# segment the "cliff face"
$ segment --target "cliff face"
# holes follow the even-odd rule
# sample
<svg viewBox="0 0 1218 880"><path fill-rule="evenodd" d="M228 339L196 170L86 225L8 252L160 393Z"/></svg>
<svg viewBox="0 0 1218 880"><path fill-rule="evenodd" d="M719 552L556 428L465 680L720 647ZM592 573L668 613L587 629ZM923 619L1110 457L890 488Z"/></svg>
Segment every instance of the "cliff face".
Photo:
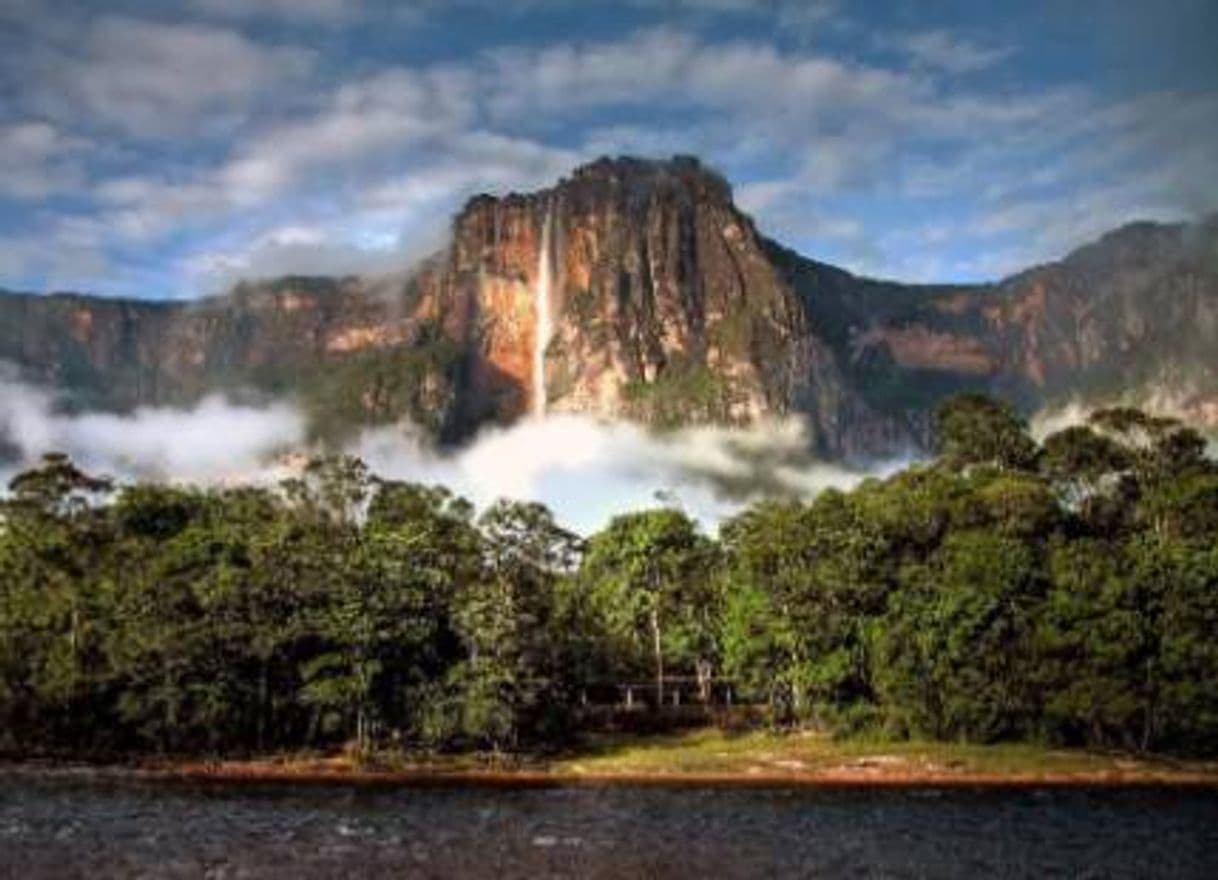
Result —
<svg viewBox="0 0 1218 880"><path fill-rule="evenodd" d="M909 286L863 279L792 253L765 239L733 204L729 184L691 158L668 161L600 160L538 194L473 198L453 223L452 245L405 277L374 279L289 278L238 287L228 295L191 304L101 300L77 296L0 296L0 361L13 362L27 379L61 388L68 406L123 410L142 405L186 404L216 389L242 396L294 395L305 405L317 434L335 438L359 427L408 417L448 440L458 440L488 421L505 422L544 411L588 412L666 426L696 422L743 423L768 415L801 414L808 419L818 451L833 458L893 454L925 442L929 410L942 395L967 388L1002 394L1026 408L1076 395L1108 395L1159 385L1178 391L1176 403L1203 420L1218 412L1218 219L1193 227L1135 224L1061 260L989 286Z"/></svg>
<svg viewBox="0 0 1218 880"><path fill-rule="evenodd" d="M425 305L416 279L369 283L358 279L286 278L262 284L237 286L229 295L190 303L114 300L65 294L41 296L0 293L0 361L16 367L21 379L60 390L66 408L126 411L141 406L184 406L214 392L254 399L282 395L298 396L309 410L319 434L336 434L341 423L375 423L410 414L439 430L455 419L459 354L438 342L429 322L421 316Z"/></svg>
<svg viewBox="0 0 1218 880"><path fill-rule="evenodd" d="M827 454L851 450L853 436L842 424L847 418L874 417L841 380L833 354L817 335L798 294L776 271L752 222L734 207L728 183L691 159L667 161L605 160L580 169L556 188L531 195L474 199L456 220L448 272L435 274L429 300L442 304L444 331L472 355L465 397L478 411L468 413L474 423L488 415L504 420L539 411L588 412L664 425L694 422L744 423L768 415L802 412L810 417L817 443Z"/></svg>
<svg viewBox="0 0 1218 880"><path fill-rule="evenodd" d="M794 284L804 292L811 312L820 315L848 379L878 409L925 408L950 390L979 389L1010 399L1026 409L1078 399L1107 402L1123 398L1171 409L1203 427L1218 424L1218 216L1194 225L1129 224L1059 261L1023 272L996 284L965 287L895 285L855 278L837 270L776 251Z"/></svg>

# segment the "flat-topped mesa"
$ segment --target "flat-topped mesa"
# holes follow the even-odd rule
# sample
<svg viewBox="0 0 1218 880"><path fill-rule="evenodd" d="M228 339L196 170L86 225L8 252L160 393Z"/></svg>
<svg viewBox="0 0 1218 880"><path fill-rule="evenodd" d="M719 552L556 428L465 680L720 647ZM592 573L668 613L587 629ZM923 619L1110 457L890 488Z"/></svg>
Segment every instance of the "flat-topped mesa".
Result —
<svg viewBox="0 0 1218 880"><path fill-rule="evenodd" d="M841 405L832 390L832 359L808 333L797 297L771 265L752 222L735 208L727 181L691 157L668 160L602 159L579 168L552 188L535 194L472 198L454 222L451 298L467 321L466 335L477 338L481 357L472 373L474 396L486 405L480 414L509 419L531 411L575 411L668 424L695 422L747 422L762 416L808 409L814 399L828 415Z"/></svg>
<svg viewBox="0 0 1218 880"><path fill-rule="evenodd" d="M732 204L733 198L731 186L725 178L693 156L678 155L666 160L644 159L632 157L602 158L575 169L569 178L563 179L556 188L569 191L568 197L604 198L605 190L616 190L628 198L648 197L656 191L671 190L705 203Z"/></svg>
<svg viewBox="0 0 1218 880"><path fill-rule="evenodd" d="M575 411L661 424L736 423L794 412L808 417L816 446L829 455L861 456L898 452L924 443L935 401L957 390L983 390L1004 396L1029 410L1076 387L1141 386L1180 351L1198 390L1218 384L1211 357L1199 352L1215 340L1214 251L1182 246L1189 240L1216 241L1212 222L1191 227L1131 223L1062 260L992 285L913 287L861 278L809 261L766 241L734 204L727 180L689 156L670 159L603 158L582 166L548 190L473 198L455 220L453 287L478 341L466 422L508 421L527 413ZM1175 345L1139 356L1135 341L1161 324L1170 325ZM549 306L552 331L537 333L542 304ZM551 256L540 256L548 216ZM1161 299L1164 307L1148 315L1147 298Z"/></svg>
<svg viewBox="0 0 1218 880"><path fill-rule="evenodd" d="M556 195L564 201L596 201L646 198L658 191L679 191L699 201L729 204L733 201L732 189L727 179L692 155L676 155L669 159L650 159L626 156L601 158L577 167L550 188L524 193L514 191L501 196L484 193L471 197L458 215L456 223L458 228L466 216L492 207L497 204L508 206L527 205Z"/></svg>

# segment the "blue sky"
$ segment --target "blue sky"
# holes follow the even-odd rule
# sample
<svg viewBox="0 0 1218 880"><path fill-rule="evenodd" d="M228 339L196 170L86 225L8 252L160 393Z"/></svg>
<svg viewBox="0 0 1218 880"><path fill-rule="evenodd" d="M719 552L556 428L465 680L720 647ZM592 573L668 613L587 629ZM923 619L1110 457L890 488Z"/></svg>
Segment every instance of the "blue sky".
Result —
<svg viewBox="0 0 1218 880"><path fill-rule="evenodd" d="M547 186L576 164L603 154L699 154L733 180L738 201L769 234L805 253L865 273L912 280L986 280L1056 256L1114 226L1136 218L1185 219L1218 209L1218 7L1212 0L963 2L808 0L584 0L435 0L394 4L368 0L189 0L136 2L0 0L0 286L31 290L73 289L115 295L185 298L222 289L241 276L393 269L441 245L450 216L470 194Z"/></svg>

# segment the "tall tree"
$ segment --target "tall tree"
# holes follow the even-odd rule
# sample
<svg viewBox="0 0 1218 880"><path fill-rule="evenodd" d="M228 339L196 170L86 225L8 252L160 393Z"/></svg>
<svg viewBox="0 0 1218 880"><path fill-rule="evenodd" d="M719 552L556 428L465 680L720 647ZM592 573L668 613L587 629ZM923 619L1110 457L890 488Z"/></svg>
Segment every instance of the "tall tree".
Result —
<svg viewBox="0 0 1218 880"><path fill-rule="evenodd" d="M594 592L610 629L636 648L647 643L652 660L657 703L663 705L665 698L666 660L674 660L693 666L714 662L717 620L713 573L717 563L716 549L685 513L674 509L659 509L615 517L605 529L590 539L581 575Z"/></svg>
<svg viewBox="0 0 1218 880"><path fill-rule="evenodd" d="M62 726L69 735L83 726L78 716L88 683L85 679L94 666L102 624L97 593L87 587L98 567L108 528L101 506L111 489L109 481L87 475L63 454L47 454L35 468L15 476L9 485L10 496L3 504L5 541L4 568L0 570L0 626L6 631L18 653L9 669L14 678L5 689L25 694L27 705L38 705L51 712L41 722L52 727Z"/></svg>
<svg viewBox="0 0 1218 880"><path fill-rule="evenodd" d="M471 741L496 749L516 748L524 738L557 740L571 700L571 668L564 664L567 634L557 627L558 582L575 565L580 547L576 536L557 525L550 511L540 504L501 501L491 506L479 520L483 553L483 575L455 595L454 624L466 654L450 673L450 725Z"/></svg>

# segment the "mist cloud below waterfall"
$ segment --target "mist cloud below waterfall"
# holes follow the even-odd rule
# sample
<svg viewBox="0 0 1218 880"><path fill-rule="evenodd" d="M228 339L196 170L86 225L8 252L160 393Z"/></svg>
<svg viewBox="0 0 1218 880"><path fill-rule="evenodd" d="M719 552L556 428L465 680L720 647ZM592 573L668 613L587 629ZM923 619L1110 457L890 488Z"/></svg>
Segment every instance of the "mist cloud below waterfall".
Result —
<svg viewBox="0 0 1218 880"><path fill-rule="evenodd" d="M665 503L679 505L710 528L752 500L771 494L808 498L827 487L849 488L867 475L812 459L806 425L799 419L770 420L743 430L702 426L657 434L630 423L601 421L587 416L556 415L486 430L463 448L439 449L409 425L365 430L347 451L364 459L375 474L387 478L444 485L483 508L499 498L540 501L550 507L562 523L581 532L596 530L615 514ZM291 404L281 403L262 408L238 405L216 396L187 409L143 408L126 415L92 412L68 414L57 409L55 395L0 374L0 444L18 455L9 472L49 451L66 452L88 472L126 480L145 479L204 484L276 481L289 474L284 453L307 450L305 417Z"/></svg>
<svg viewBox="0 0 1218 880"><path fill-rule="evenodd" d="M508 428L486 430L468 447L448 453L434 451L419 436L395 427L366 432L352 450L383 476L412 481L444 484L481 507L500 497L540 500L552 509L561 522L584 533L603 526L612 515L664 503L678 505L710 527L759 497L776 494L809 497L828 487L850 488L868 475L814 460L808 453L809 441L805 424L797 419L766 421L746 429L709 427L691 428L657 434L631 423L602 421L587 416L553 415L543 419L526 420Z"/></svg>

